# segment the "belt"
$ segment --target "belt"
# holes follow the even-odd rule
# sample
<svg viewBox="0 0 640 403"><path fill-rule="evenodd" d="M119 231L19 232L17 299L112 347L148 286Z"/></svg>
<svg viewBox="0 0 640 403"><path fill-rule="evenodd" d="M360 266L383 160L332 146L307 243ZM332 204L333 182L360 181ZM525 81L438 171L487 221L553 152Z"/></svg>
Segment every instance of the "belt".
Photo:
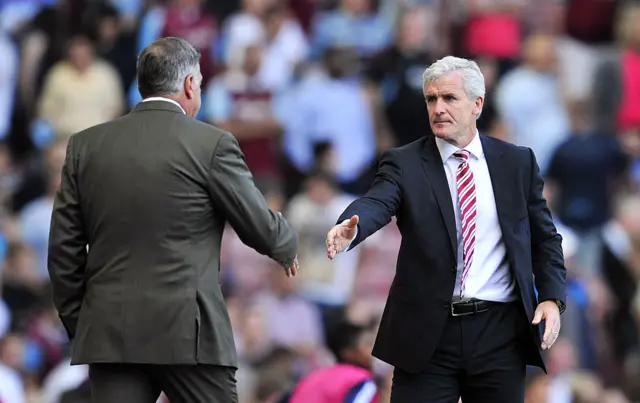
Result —
<svg viewBox="0 0 640 403"><path fill-rule="evenodd" d="M488 311L493 307L498 305L502 303L497 302L481 300L473 299L466 299L468 300L453 301L451 304L451 315L455 317L460 316L474 315L474 314Z"/></svg>

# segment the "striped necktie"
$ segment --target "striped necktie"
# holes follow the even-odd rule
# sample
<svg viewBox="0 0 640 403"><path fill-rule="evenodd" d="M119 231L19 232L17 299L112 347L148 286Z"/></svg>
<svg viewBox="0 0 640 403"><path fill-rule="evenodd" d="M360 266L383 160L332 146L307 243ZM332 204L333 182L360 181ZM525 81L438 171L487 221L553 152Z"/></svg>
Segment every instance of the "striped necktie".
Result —
<svg viewBox="0 0 640 403"><path fill-rule="evenodd" d="M462 149L452 155L460 161L457 171L456 179L458 195L458 199L462 228L463 262L464 264L461 278L460 297L463 297L465 286L465 282L472 264L474 255L476 222L476 192L474 178L469 162L470 155L469 151Z"/></svg>

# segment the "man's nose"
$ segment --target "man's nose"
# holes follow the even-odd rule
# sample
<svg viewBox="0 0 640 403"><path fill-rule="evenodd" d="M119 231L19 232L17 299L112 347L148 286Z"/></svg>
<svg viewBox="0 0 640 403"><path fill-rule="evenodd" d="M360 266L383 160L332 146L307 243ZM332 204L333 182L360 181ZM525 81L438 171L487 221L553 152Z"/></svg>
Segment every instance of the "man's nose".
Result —
<svg viewBox="0 0 640 403"><path fill-rule="evenodd" d="M446 111L444 102L442 100L438 99L435 103L433 107L434 109L434 113L438 115L441 115L445 113Z"/></svg>

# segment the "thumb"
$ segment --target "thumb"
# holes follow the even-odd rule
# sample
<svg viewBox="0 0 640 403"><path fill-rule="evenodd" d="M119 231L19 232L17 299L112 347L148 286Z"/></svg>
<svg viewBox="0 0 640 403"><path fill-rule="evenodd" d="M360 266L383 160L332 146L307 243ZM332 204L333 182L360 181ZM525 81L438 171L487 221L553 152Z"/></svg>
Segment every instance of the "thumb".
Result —
<svg viewBox="0 0 640 403"><path fill-rule="evenodd" d="M532 323L532 324L536 325L539 324L542 319L543 313L541 309L536 309Z"/></svg>
<svg viewBox="0 0 640 403"><path fill-rule="evenodd" d="M347 224L347 227L351 229L356 228L359 221L359 219L358 215L353 215Z"/></svg>

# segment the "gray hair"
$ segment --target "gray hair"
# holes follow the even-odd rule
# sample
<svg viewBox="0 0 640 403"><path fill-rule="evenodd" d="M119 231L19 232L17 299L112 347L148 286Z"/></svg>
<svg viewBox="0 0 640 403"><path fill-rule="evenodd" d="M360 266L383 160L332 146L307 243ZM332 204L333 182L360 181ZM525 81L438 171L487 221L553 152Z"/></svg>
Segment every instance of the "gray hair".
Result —
<svg viewBox="0 0 640 403"><path fill-rule="evenodd" d="M424 72L422 81L424 93L427 83L434 81L452 72L459 71L462 77L466 93L469 99L474 100L479 97L484 97L486 90L484 77L479 67L475 61L451 56L446 56L430 65ZM480 114L476 117L480 118Z"/></svg>
<svg viewBox="0 0 640 403"><path fill-rule="evenodd" d="M184 81L189 74L198 77L200 70L200 53L184 39L172 37L166 37L154 41L139 54L137 61L137 76L139 92L144 99L153 96L173 94L179 92L184 85Z"/></svg>

